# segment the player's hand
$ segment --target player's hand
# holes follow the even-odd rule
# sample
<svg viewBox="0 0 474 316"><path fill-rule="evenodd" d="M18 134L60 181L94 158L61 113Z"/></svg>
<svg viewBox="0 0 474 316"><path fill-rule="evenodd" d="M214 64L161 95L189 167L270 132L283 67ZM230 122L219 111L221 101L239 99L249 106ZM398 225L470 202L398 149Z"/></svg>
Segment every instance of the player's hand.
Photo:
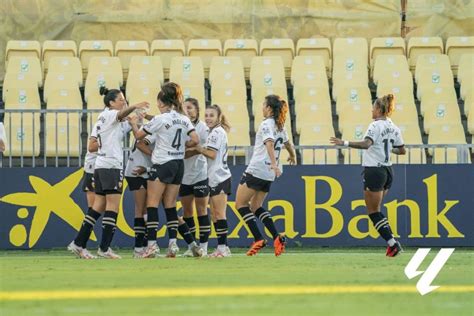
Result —
<svg viewBox="0 0 474 316"><path fill-rule="evenodd" d="M149 103L145 101L146 102L141 102L133 106L136 106L134 107L138 109L149 108L150 104Z"/></svg>
<svg viewBox="0 0 474 316"><path fill-rule="evenodd" d="M132 116L128 116L127 119L129 123L129 124L133 125L137 125L139 120L139 119L138 115L130 115Z"/></svg>
<svg viewBox="0 0 474 316"><path fill-rule="evenodd" d="M338 145L340 146L344 144L344 141L340 139L335 137L331 137L329 140L331 144Z"/></svg>
<svg viewBox="0 0 474 316"><path fill-rule="evenodd" d="M270 169L271 167L271 170L275 171L274 172L276 177L278 178L282 173L280 169L277 165L271 165Z"/></svg>
<svg viewBox="0 0 474 316"><path fill-rule="evenodd" d="M132 174L136 176L140 175L146 172L146 168L141 166L137 167L136 167L132 170Z"/></svg>
<svg viewBox="0 0 474 316"><path fill-rule="evenodd" d="M291 165L296 165L296 157L294 156L290 156L289 158L288 156L287 162Z"/></svg>

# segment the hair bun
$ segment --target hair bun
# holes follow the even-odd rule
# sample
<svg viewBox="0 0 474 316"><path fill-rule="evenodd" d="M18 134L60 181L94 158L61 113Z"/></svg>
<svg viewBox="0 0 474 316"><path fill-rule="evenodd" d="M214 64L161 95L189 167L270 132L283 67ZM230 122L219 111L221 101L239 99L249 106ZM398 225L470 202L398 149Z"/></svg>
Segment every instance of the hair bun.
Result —
<svg viewBox="0 0 474 316"><path fill-rule="evenodd" d="M108 94L109 90L109 89L104 86L101 86L99 91L100 93L100 95L104 95L104 96Z"/></svg>

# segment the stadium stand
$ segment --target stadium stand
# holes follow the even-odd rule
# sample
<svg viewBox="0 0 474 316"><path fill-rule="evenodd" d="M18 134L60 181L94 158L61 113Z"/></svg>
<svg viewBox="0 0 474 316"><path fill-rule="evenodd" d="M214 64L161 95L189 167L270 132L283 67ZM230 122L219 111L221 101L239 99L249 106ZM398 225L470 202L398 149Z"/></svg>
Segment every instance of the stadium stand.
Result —
<svg viewBox="0 0 474 316"><path fill-rule="evenodd" d="M327 38L308 38L304 39L300 39L297 41L296 52L296 56L318 56L322 57L325 65L327 76L331 78L332 70L332 52L330 40Z"/></svg>
<svg viewBox="0 0 474 316"><path fill-rule="evenodd" d="M407 53L408 60L409 62L410 70L414 73L416 67L416 63L419 55L426 54L443 54L444 49L443 48L443 40L439 37L411 37L408 42Z"/></svg>
<svg viewBox="0 0 474 316"><path fill-rule="evenodd" d="M81 61L83 72L84 77L86 77L89 66L90 59L93 57L112 57L114 51L112 41L108 40L94 40L90 41L88 40L86 41L82 41L79 46L79 57Z"/></svg>
<svg viewBox="0 0 474 316"><path fill-rule="evenodd" d="M295 47L294 43L292 39L287 38L281 39L276 38L272 39L263 39L260 43L260 56L280 56L283 62L285 68L285 72L286 78L290 78L291 72L292 63L295 53Z"/></svg>
<svg viewBox="0 0 474 316"><path fill-rule="evenodd" d="M144 41L137 41L131 40L129 41L117 41L115 45L115 56L119 57L122 66L123 74L123 79L127 80L131 58L134 56L149 56L149 46L148 42Z"/></svg>
<svg viewBox="0 0 474 316"><path fill-rule="evenodd" d="M195 57L200 57L204 66L204 70L205 78L209 78L209 70L211 63L212 58L216 56L222 56L222 43L217 39L191 39L188 44L188 56Z"/></svg>
<svg viewBox="0 0 474 316"><path fill-rule="evenodd" d="M170 68L171 64L171 59L174 57L178 57L185 56L186 54L185 46L184 42L180 39L165 39L163 40L154 40L151 45L151 49L150 52L152 56L159 56L162 62L164 74L164 79L169 79Z"/></svg>
<svg viewBox="0 0 474 316"><path fill-rule="evenodd" d="M48 72L50 60L55 57L77 57L77 45L75 41L69 40L65 41L59 40L47 40L43 42L42 51L42 56L44 75Z"/></svg>
<svg viewBox="0 0 474 316"><path fill-rule="evenodd" d="M5 57L5 65L7 66L10 58L18 56L23 57L35 57L39 59L41 58L41 44L37 41L13 40L7 42Z"/></svg>
<svg viewBox="0 0 474 316"><path fill-rule="evenodd" d="M460 67L460 60L463 55L468 54L474 54L474 36L468 36L470 37L464 36L459 37L457 36L453 36L447 38L446 45L446 53L449 57L452 69L454 75L457 76L458 70Z"/></svg>
<svg viewBox="0 0 474 316"><path fill-rule="evenodd" d="M252 39L227 39L224 44L224 56L231 56L240 57L244 66L245 76L248 79L250 75L250 70L251 62L252 58L258 56L259 53L258 48L258 44L256 40Z"/></svg>

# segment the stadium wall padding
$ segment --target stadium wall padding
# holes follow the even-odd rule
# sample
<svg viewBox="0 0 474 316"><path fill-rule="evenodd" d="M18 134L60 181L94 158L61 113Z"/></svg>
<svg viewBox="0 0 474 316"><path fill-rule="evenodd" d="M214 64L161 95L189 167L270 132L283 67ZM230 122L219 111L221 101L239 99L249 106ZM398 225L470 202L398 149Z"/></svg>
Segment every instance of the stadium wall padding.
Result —
<svg viewBox="0 0 474 316"><path fill-rule="evenodd" d="M383 246L384 242L369 223L363 199L362 170L361 166L286 166L282 177L274 183L264 206L270 210L278 228L288 234L290 247L313 246ZM383 211L388 217L394 231L404 246L448 246L453 247L474 246L474 165L399 165L394 167L395 179L392 188L384 200ZM86 206L86 196L81 190L82 168L2 168L0 172L0 249L17 249L65 247L74 237L82 222ZM133 197L125 185L113 246L133 247ZM229 236L229 246L248 247L252 241L235 208L235 195L230 195L228 204ZM159 244L164 248L167 244L166 229L163 225L165 218L164 211L160 208ZM230 167L233 175L233 193L237 188L244 166ZM100 238L101 228L98 222L93 239ZM210 242L211 247L216 245L215 233L213 229ZM89 241L89 247L97 247L97 241Z"/></svg>
<svg viewBox="0 0 474 316"><path fill-rule="evenodd" d="M319 36L332 38L337 37L361 36L370 39L377 36L399 36L401 27L400 15L401 9L400 1L375 0L371 1L347 0L210 0L122 0L106 1L84 0L1 0L0 6L0 78L4 76L4 58L6 43L10 39L23 40L48 40L71 39L75 41L109 39L115 42L119 40L144 40L181 38L187 41L192 38L217 38L223 40L230 38L254 38L258 40L275 37L296 39ZM441 36L445 38L452 35L465 36L471 35L474 22L474 3L470 0L409 0L407 10L407 25L409 29L407 36Z"/></svg>

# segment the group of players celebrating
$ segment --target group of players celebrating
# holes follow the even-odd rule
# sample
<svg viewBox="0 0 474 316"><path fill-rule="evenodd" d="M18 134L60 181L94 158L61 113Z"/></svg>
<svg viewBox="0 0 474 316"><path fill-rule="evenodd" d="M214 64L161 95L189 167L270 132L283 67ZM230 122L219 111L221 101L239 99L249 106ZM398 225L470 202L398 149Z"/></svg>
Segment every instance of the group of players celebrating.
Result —
<svg viewBox="0 0 474 316"><path fill-rule="evenodd" d="M103 258L116 259L121 258L110 246L113 239L122 191L124 174L135 201L135 216L134 220L135 244L133 254L134 258L154 258L161 252L156 241L159 222L158 208L161 203L164 207L169 242L165 257L176 257L179 251L177 239L178 232L189 246L182 256L197 257L231 257L231 252L227 243L228 227L226 213L228 196L231 192L231 173L227 163L227 134L230 128L229 123L218 104L205 108L205 123L200 120L200 106L195 98L183 99L182 89L177 83L169 82L163 85L157 97L157 104L161 115L151 116L145 113L150 104L144 102L128 107L121 90L101 88L105 107L94 126L90 135L84 167L83 190L87 193L88 210L76 238L68 245L68 249L78 257L85 259ZM276 229L271 214L262 206L274 180L281 175L279 161L280 151L284 148L289 152L288 164L296 164L296 154L284 126L288 111L288 102L275 95L267 95L263 101L262 108L264 119L257 131L253 155L240 181L236 194L236 208L255 239L246 254L252 257L268 244L257 224L257 217L272 235L275 257L285 252L286 237ZM363 142L350 142L332 138L331 143L368 150L363 155L365 198L369 215L375 227L388 244L387 256L396 256L401 250L401 246L394 238L387 220L380 211L381 202L390 187L393 177L389 153L405 154L400 131L388 117L393 109L393 96L389 95L375 101L372 112L374 122L370 125ZM87 251L87 242L97 221L102 216L102 234L97 256ZM123 159L123 137L131 131L136 139L124 172ZM217 235L217 248L208 255L208 242L211 229L211 219ZM179 194L184 215L179 217L176 206ZM199 241L197 240L194 212L196 209L199 229ZM210 218L207 210L209 204Z"/></svg>

